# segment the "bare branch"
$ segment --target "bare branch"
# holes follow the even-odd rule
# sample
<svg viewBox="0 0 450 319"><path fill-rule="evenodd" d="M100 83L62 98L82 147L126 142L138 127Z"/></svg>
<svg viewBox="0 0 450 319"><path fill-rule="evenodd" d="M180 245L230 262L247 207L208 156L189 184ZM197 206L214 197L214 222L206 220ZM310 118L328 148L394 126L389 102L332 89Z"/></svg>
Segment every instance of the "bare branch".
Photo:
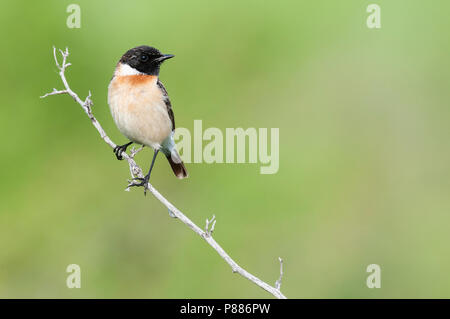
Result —
<svg viewBox="0 0 450 319"><path fill-rule="evenodd" d="M53 45L53 54L56 66L57 66L60 71L61 69L61 68L58 61L56 51L56 49Z"/></svg>
<svg viewBox="0 0 450 319"><path fill-rule="evenodd" d="M283 272L283 259L279 257L278 260L279 258L280 266L280 274L279 278L276 282L275 284L275 288L280 291L282 282Z"/></svg>
<svg viewBox="0 0 450 319"><path fill-rule="evenodd" d="M65 90L56 90L56 88L54 88L52 92L47 93L40 98L44 98L48 96L61 94L65 94L69 93Z"/></svg>
<svg viewBox="0 0 450 319"><path fill-rule="evenodd" d="M207 242L230 266L233 272L237 273L251 281L263 289L280 299L287 299L280 291L281 281L283 273L281 257L280 260L281 267L279 280L276 282L275 287L271 286L248 272L237 264L212 237L216 222L214 215L210 220L206 219L206 228L203 230L194 223L164 197L149 183L148 190L165 206L171 211L173 215L190 228ZM62 94L67 94L73 98L82 108L88 116L92 123L99 133L102 139L113 149L117 146L107 135L100 124L94 116L91 107L93 104L90 91L84 101L70 88L65 75L65 71L71 64L66 62L69 54L68 48L59 51L62 58L61 65L58 60L56 48L53 46L53 52L55 63L59 70L59 74L63 83L64 89L60 90L53 89L53 91L40 97L43 98L53 95ZM132 177L144 177L141 169L134 160L134 156L143 148L136 150L132 149L130 156L123 151L122 157L127 160Z"/></svg>
<svg viewBox="0 0 450 319"><path fill-rule="evenodd" d="M211 236L214 230L216 222L215 217L215 215L213 215L213 216L210 220L206 219L205 234L209 237ZM210 228L210 224L212 224L211 226Z"/></svg>
<svg viewBox="0 0 450 319"><path fill-rule="evenodd" d="M130 157L133 158L141 151L142 151L144 147L142 144L140 147L136 149L134 146L131 148L130 153Z"/></svg>

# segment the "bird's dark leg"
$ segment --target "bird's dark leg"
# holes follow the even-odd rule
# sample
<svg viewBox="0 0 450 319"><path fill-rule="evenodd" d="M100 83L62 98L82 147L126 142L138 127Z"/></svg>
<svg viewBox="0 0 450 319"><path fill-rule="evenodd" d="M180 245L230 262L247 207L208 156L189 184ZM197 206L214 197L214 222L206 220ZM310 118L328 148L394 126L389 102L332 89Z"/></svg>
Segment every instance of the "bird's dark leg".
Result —
<svg viewBox="0 0 450 319"><path fill-rule="evenodd" d="M159 151L159 149L158 149L154 151L154 155L152 160L150 168L147 175L143 178L139 178L139 177L132 179L142 181L140 182L141 183L129 185L132 186L144 186L144 193L146 196L146 191L148 188L148 184L153 167L158 153Z"/></svg>
<svg viewBox="0 0 450 319"><path fill-rule="evenodd" d="M123 158L121 154L126 151L127 147L133 143L134 142L129 142L129 143L122 145L117 145L114 149L113 151L116 156L118 160L123 160Z"/></svg>

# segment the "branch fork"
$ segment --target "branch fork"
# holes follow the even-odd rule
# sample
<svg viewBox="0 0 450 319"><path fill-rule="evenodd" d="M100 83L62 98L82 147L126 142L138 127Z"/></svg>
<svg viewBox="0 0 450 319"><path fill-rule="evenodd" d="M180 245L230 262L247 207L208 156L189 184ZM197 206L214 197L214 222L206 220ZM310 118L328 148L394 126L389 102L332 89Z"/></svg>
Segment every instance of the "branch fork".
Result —
<svg viewBox="0 0 450 319"><path fill-rule="evenodd" d="M213 216L210 220L206 219L205 232L205 236L210 237L211 237L215 227L216 222L215 217L215 215L213 215Z"/></svg>

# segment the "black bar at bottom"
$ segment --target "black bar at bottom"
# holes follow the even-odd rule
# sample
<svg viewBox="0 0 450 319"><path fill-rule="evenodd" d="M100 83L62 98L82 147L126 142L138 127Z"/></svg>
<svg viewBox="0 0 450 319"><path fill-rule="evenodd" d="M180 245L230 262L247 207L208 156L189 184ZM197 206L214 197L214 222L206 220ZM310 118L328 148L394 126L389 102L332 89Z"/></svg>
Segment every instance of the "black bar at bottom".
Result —
<svg viewBox="0 0 450 319"><path fill-rule="evenodd" d="M450 300L419 299L363 299L359 300L353 299L291 299L285 300L263 299L173 299L164 300L160 299L2 299L0 304L3 314L8 308L15 316L25 311L35 313L43 312L63 315L67 314L74 315L85 315L97 311L104 315L109 314L130 316L138 314L147 318L239 318L243 317L254 318L281 318L302 317L309 318L319 315L332 314L357 315L361 317L372 315L384 316L396 313L404 315L411 313L417 315L421 312L428 314L434 313L440 309L447 310L450 305Z"/></svg>

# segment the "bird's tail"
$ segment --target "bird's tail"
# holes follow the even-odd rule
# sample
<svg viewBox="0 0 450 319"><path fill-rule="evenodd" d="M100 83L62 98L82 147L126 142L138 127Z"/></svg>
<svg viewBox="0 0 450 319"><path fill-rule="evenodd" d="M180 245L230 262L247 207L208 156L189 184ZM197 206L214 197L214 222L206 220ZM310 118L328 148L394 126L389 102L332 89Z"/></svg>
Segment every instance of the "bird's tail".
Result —
<svg viewBox="0 0 450 319"><path fill-rule="evenodd" d="M167 137L162 144L162 151L166 156L168 160L175 175L180 179L188 177L188 173L180 156L176 149L176 146L173 138L174 132Z"/></svg>
<svg viewBox="0 0 450 319"><path fill-rule="evenodd" d="M177 178L182 179L188 177L188 174L183 162L175 148L174 148L170 154L166 154L166 156L173 171Z"/></svg>

